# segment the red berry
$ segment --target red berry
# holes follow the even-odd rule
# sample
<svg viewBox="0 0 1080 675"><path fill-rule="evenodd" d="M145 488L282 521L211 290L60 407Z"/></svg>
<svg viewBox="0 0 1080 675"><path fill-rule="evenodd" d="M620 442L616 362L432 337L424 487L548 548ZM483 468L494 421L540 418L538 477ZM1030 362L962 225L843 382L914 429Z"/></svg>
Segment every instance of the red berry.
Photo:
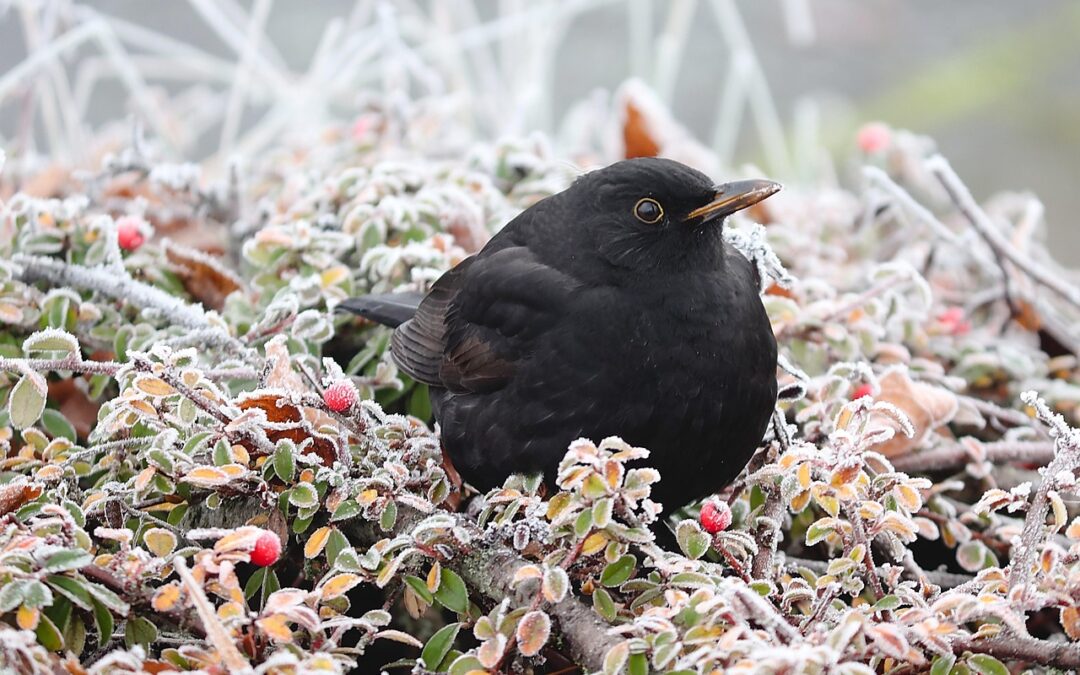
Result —
<svg viewBox="0 0 1080 675"><path fill-rule="evenodd" d="M250 557L251 562L255 564L263 567L274 564L279 558L281 551L281 542L278 536L273 532L268 530L264 530L257 540L254 547L251 552Z"/></svg>
<svg viewBox="0 0 1080 675"><path fill-rule="evenodd" d="M374 127L375 120L372 115L361 115L354 120L351 129L351 135L354 142L361 143L368 141L371 132Z"/></svg>
<svg viewBox="0 0 1080 675"><path fill-rule="evenodd" d="M713 498L705 502L701 508L699 521L702 527L707 533L714 534L725 530L731 525L732 519L732 513L729 506L726 502Z"/></svg>
<svg viewBox="0 0 1080 675"><path fill-rule="evenodd" d="M865 124L857 131L856 141L859 148L864 152L870 154L879 152L885 150L891 144L891 132L888 126L879 122Z"/></svg>
<svg viewBox="0 0 1080 675"><path fill-rule="evenodd" d="M939 322L946 328L947 332L953 335L958 336L967 334L971 330L971 326L970 322L966 321L963 309L959 307L950 307L939 314L937 318Z"/></svg>
<svg viewBox="0 0 1080 675"><path fill-rule="evenodd" d="M856 400L867 396L871 396L873 392L871 384L865 383L858 386L851 394L851 400Z"/></svg>
<svg viewBox="0 0 1080 675"><path fill-rule="evenodd" d="M137 216L129 216L120 217L116 222L118 243L121 248L128 251L133 251L140 247L144 242L145 238L142 232L142 227L143 219Z"/></svg>
<svg viewBox="0 0 1080 675"><path fill-rule="evenodd" d="M338 380L325 389L323 395L323 399L330 410L340 413L347 411L357 402L357 391L350 381L344 380Z"/></svg>

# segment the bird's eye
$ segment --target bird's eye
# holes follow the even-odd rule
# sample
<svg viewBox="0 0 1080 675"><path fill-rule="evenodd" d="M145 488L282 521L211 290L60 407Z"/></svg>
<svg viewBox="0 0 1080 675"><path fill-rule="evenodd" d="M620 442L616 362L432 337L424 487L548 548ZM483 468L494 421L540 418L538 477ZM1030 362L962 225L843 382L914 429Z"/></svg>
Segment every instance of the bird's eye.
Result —
<svg viewBox="0 0 1080 675"><path fill-rule="evenodd" d="M649 224L653 224L659 221L663 216L663 210L659 203L655 200L650 198L642 198L636 204L634 208L634 215L641 221Z"/></svg>

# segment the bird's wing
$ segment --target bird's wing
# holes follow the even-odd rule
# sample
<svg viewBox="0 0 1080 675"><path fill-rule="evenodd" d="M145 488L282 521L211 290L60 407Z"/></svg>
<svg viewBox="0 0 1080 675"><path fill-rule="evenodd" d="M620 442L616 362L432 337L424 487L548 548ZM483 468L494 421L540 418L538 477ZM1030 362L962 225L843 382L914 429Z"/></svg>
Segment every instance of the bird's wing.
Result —
<svg viewBox="0 0 1080 675"><path fill-rule="evenodd" d="M393 333L391 341L391 352L398 365L415 380L434 386L443 386L439 374L446 345L447 332L446 317L451 302L459 292L464 278L476 257L469 257L447 272L435 282L429 292L420 303L412 318L399 326Z"/></svg>
<svg viewBox="0 0 1080 675"><path fill-rule="evenodd" d="M508 246L467 260L436 282L414 318L394 332L393 352L400 365L418 380L457 392L487 392L499 389L512 377L517 361L527 355L533 340L556 322L578 284L574 278L540 261L526 246Z"/></svg>

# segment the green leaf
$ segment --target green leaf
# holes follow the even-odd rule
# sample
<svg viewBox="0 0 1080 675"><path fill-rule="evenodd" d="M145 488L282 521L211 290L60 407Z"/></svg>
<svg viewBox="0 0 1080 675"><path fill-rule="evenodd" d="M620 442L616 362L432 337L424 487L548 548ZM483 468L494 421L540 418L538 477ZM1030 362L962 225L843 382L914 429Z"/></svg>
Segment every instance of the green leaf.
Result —
<svg viewBox="0 0 1080 675"><path fill-rule="evenodd" d="M956 661L956 656L951 654L947 655L938 655L933 661L930 671L930 675L947 675L951 672Z"/></svg>
<svg viewBox="0 0 1080 675"><path fill-rule="evenodd" d="M427 385L418 383L414 388L410 396L408 407L409 413L426 422L430 421L432 417L432 411L429 393Z"/></svg>
<svg viewBox="0 0 1080 675"><path fill-rule="evenodd" d="M426 669L431 670L437 669L452 647L461 627L462 623L451 623L438 630L428 641L422 650L421 659Z"/></svg>
<svg viewBox="0 0 1080 675"><path fill-rule="evenodd" d="M893 610L897 608L901 605L901 601L899 597L895 595L890 594L884 596L873 605L873 611L882 611Z"/></svg>
<svg viewBox="0 0 1080 675"><path fill-rule="evenodd" d="M334 564L339 553L349 547L349 541L341 531L335 528L330 535L325 549L327 560L330 565Z"/></svg>
<svg viewBox="0 0 1080 675"><path fill-rule="evenodd" d="M67 439L73 443L77 441L77 436L75 428L66 418L63 414L56 410L46 408L42 414L42 424L47 432L54 437Z"/></svg>
<svg viewBox="0 0 1080 675"><path fill-rule="evenodd" d="M90 610L92 607L92 600L89 592L86 588L84 583L75 578L61 575L52 575L46 578L47 584L59 593L67 598L75 605L84 610Z"/></svg>
<svg viewBox="0 0 1080 675"><path fill-rule="evenodd" d="M431 591L427 588L425 581L413 575L407 575L404 580L416 594L425 601L428 605L433 604L434 596Z"/></svg>
<svg viewBox="0 0 1080 675"><path fill-rule="evenodd" d="M28 356L33 352L60 352L77 353L79 349L79 343L76 337L62 330L47 330L34 333L25 339L23 343L23 350Z"/></svg>
<svg viewBox="0 0 1080 675"><path fill-rule="evenodd" d="M130 609L129 605L116 594L112 591L96 583L87 583L86 588L95 599L103 604L111 610L116 612L122 616L126 616Z"/></svg>
<svg viewBox="0 0 1080 675"><path fill-rule="evenodd" d="M50 618L46 615L42 614L35 632L38 642L47 649L53 651L61 651L64 647L64 643L62 635L60 631Z"/></svg>
<svg viewBox="0 0 1080 675"><path fill-rule="evenodd" d="M600 581L602 585L609 587L619 586L630 578L633 574L636 564L636 558L631 554L624 554L620 558L606 566L601 574Z"/></svg>
<svg viewBox="0 0 1080 675"><path fill-rule="evenodd" d="M473 671L487 671L476 656L467 654L457 657L451 664L448 671L448 675L466 675Z"/></svg>
<svg viewBox="0 0 1080 675"><path fill-rule="evenodd" d="M628 668L629 675L648 675L649 672L647 656L643 653L637 653L631 655L629 659Z"/></svg>
<svg viewBox="0 0 1080 675"><path fill-rule="evenodd" d="M80 528L85 526L86 519L81 507L73 501L66 499L62 501L62 505L70 514Z"/></svg>
<svg viewBox="0 0 1080 675"><path fill-rule="evenodd" d="M74 613L64 627L62 635L66 650L73 652L75 654L80 654L85 647L86 631L85 624L80 614Z"/></svg>
<svg viewBox="0 0 1080 675"><path fill-rule="evenodd" d="M52 604L44 609L44 615L48 616L61 633L65 632L71 616L73 607L72 603L62 596L55 600Z"/></svg>
<svg viewBox="0 0 1080 675"><path fill-rule="evenodd" d="M231 448L229 443L222 438L215 443L213 453L213 462L215 466L223 466L232 462L231 452Z"/></svg>
<svg viewBox="0 0 1080 675"><path fill-rule="evenodd" d="M611 595L603 588L598 587L594 591L592 598L593 607L604 619L610 623L614 621L616 617L617 610Z"/></svg>
<svg viewBox="0 0 1080 675"><path fill-rule="evenodd" d="M247 581L244 588L244 593L245 599L249 600L253 597L260 591L267 568L264 567L260 568L251 575Z"/></svg>
<svg viewBox="0 0 1080 675"><path fill-rule="evenodd" d="M23 586L23 604L31 608L42 608L51 605L53 601L53 595L47 586L40 581L34 580L30 580Z"/></svg>
<svg viewBox="0 0 1080 675"><path fill-rule="evenodd" d="M1003 663L994 657L986 654L977 654L967 658L967 663L970 668L981 675L1009 675L1010 671Z"/></svg>
<svg viewBox="0 0 1080 675"><path fill-rule="evenodd" d="M44 561L43 568L46 572L54 573L81 568L91 563L93 558L88 552L82 549L68 549L55 552Z"/></svg>
<svg viewBox="0 0 1080 675"><path fill-rule="evenodd" d="M467 589L461 577L448 568L442 567L439 587L433 597L447 609L463 614L468 611L468 596Z"/></svg>
<svg viewBox="0 0 1080 675"><path fill-rule="evenodd" d="M147 619L142 617L130 617L126 623L124 634L125 644L129 649L137 645L141 645L145 648L156 640L158 636L158 631L155 625Z"/></svg>
<svg viewBox="0 0 1080 675"><path fill-rule="evenodd" d="M592 525L592 509L586 509L580 513L575 522L574 528L575 536L579 539L583 538L590 532Z"/></svg>
<svg viewBox="0 0 1080 675"><path fill-rule="evenodd" d="M363 571L358 554L354 547L349 547L342 550L337 556L334 563L335 567L339 570L348 572L359 573Z"/></svg>
<svg viewBox="0 0 1080 675"><path fill-rule="evenodd" d="M380 517L379 524L382 531L387 532L391 530L396 522L398 510L396 503L393 501L389 501L386 505Z"/></svg>
<svg viewBox="0 0 1080 675"><path fill-rule="evenodd" d="M114 620L111 612L104 604L92 598L94 620L97 631L99 647L103 646L108 643L111 638L114 626Z"/></svg>
<svg viewBox="0 0 1080 675"><path fill-rule="evenodd" d="M263 578L262 591L260 606L265 606L266 599L272 594L280 589L280 583L275 571L269 569Z"/></svg>
<svg viewBox="0 0 1080 675"><path fill-rule="evenodd" d="M806 532L805 539L806 546L811 546L816 544L823 540L835 530L830 524L823 526L819 524L822 521L818 521L809 526Z"/></svg>
<svg viewBox="0 0 1080 675"><path fill-rule="evenodd" d="M293 487L289 492L289 503L299 508L310 508L318 505L318 494L314 486L307 482L302 482Z"/></svg>
<svg viewBox="0 0 1080 675"><path fill-rule="evenodd" d="M334 522L352 518L360 514L361 508L358 503L353 499L347 499L338 505L331 516L330 521Z"/></svg>
<svg viewBox="0 0 1080 675"><path fill-rule="evenodd" d="M711 538L707 533L703 532L697 522L689 519L685 519L679 523L676 529L676 537L679 547L686 556L695 560L701 558L709 549L711 542Z"/></svg>
<svg viewBox="0 0 1080 675"><path fill-rule="evenodd" d="M294 452L295 446L290 442L283 442L279 444L274 453L273 461L275 472L280 479L287 484L291 484L294 481L296 465Z"/></svg>
<svg viewBox="0 0 1080 675"><path fill-rule="evenodd" d="M31 375L24 375L10 392L8 404L8 409L11 425L17 429L24 429L33 425L38 421L45 407L47 390L44 378L35 373Z"/></svg>
<svg viewBox="0 0 1080 675"><path fill-rule="evenodd" d="M300 513L298 513L296 518L293 520L292 529L295 534L302 534L307 530L313 521L315 513L309 514L305 516Z"/></svg>
<svg viewBox="0 0 1080 675"><path fill-rule="evenodd" d="M5 613L13 610L22 603L24 589L27 582L12 580L0 586L0 613Z"/></svg>

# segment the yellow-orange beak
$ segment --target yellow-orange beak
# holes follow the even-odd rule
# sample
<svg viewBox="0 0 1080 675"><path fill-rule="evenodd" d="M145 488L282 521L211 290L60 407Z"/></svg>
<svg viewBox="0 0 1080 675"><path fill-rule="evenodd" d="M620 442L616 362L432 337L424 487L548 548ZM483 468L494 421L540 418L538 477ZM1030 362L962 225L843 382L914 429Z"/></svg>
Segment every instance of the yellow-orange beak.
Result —
<svg viewBox="0 0 1080 675"><path fill-rule="evenodd" d="M713 200L707 204L692 211L687 215L687 220L699 219L705 221L724 217L758 203L779 191L782 186L778 183L772 181L756 179L728 183L717 186L717 191Z"/></svg>

